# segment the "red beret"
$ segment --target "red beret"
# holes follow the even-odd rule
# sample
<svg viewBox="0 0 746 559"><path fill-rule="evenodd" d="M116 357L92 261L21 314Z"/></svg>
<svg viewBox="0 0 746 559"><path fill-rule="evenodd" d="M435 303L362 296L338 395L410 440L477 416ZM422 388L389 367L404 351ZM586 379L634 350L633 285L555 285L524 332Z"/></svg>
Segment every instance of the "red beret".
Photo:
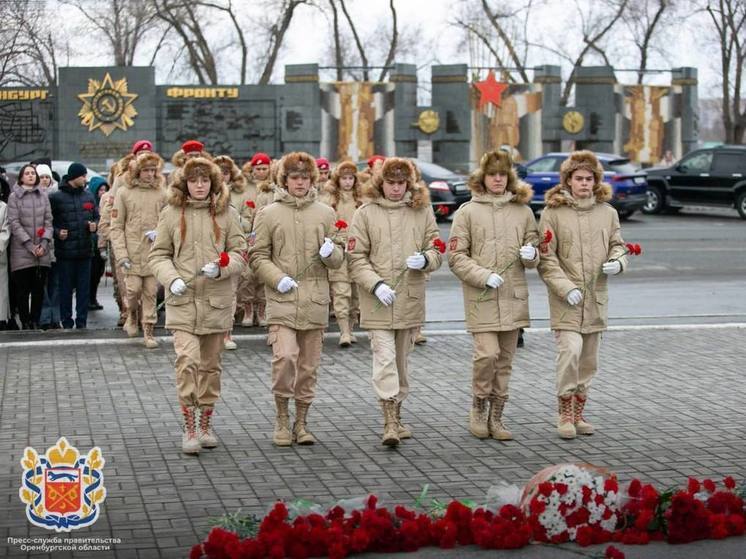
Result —
<svg viewBox="0 0 746 559"><path fill-rule="evenodd" d="M194 140L188 140L182 144L181 150L182 149L184 153L198 152L202 152L204 149L204 144L198 141Z"/></svg>
<svg viewBox="0 0 746 559"><path fill-rule="evenodd" d="M367 163L369 168L373 168L374 165L376 161L380 160L381 161L385 161L385 157L380 155L373 155L368 159Z"/></svg>
<svg viewBox="0 0 746 559"><path fill-rule="evenodd" d="M319 170L329 170L330 166L329 160L323 157L320 157L315 160L316 165Z"/></svg>
<svg viewBox="0 0 746 559"><path fill-rule="evenodd" d="M253 156L249 164L253 167L259 165L269 165L271 160L267 154L260 152L256 152Z"/></svg>
<svg viewBox="0 0 746 559"><path fill-rule="evenodd" d="M153 147L151 142L147 140L138 140L133 144L132 149L132 154L136 154L141 151L145 150L153 152Z"/></svg>

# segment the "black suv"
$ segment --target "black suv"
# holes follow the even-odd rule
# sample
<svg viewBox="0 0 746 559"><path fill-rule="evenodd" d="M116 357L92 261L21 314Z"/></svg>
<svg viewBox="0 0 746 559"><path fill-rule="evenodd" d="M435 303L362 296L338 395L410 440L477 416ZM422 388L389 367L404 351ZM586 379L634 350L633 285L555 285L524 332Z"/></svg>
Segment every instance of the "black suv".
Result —
<svg viewBox="0 0 746 559"><path fill-rule="evenodd" d="M683 204L696 205L708 205L735 207L742 219L746 219L746 146L725 146L692 151L672 167L647 169L647 203L643 209L643 213L654 214L670 208L675 209Z"/></svg>

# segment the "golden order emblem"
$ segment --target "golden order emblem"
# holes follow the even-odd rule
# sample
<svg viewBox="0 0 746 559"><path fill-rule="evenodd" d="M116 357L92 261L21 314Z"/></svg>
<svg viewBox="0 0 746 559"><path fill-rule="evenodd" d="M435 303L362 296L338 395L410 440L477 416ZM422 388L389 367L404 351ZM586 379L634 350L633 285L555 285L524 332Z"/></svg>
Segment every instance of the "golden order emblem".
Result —
<svg viewBox="0 0 746 559"><path fill-rule="evenodd" d="M423 111L419 115L417 125L422 132L426 134L432 134L439 128L439 116L436 111L428 109Z"/></svg>
<svg viewBox="0 0 746 559"><path fill-rule="evenodd" d="M584 117L580 112L576 111L569 111L564 114L562 121L562 124L565 131L571 134L577 134L583 129L584 125Z"/></svg>
<svg viewBox="0 0 746 559"><path fill-rule="evenodd" d="M139 96L129 92L126 78L113 81L108 71L102 81L88 79L88 92L77 96L84 104L78 114L81 119L81 125L88 127L89 132L99 129L108 137L116 128L125 131L134 124L134 117L138 114L132 103Z"/></svg>

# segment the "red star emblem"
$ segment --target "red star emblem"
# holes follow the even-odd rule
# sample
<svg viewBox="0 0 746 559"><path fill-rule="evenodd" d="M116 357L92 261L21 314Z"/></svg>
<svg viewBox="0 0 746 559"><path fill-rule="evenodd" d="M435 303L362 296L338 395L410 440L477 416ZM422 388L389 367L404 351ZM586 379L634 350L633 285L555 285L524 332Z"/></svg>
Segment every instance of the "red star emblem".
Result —
<svg viewBox="0 0 746 559"><path fill-rule="evenodd" d="M475 82L475 86L480 92L480 96L478 108L481 110L485 104L489 102L493 103L496 107L500 107L502 93L508 88L508 84L497 82L493 71L490 71L486 80L479 82Z"/></svg>

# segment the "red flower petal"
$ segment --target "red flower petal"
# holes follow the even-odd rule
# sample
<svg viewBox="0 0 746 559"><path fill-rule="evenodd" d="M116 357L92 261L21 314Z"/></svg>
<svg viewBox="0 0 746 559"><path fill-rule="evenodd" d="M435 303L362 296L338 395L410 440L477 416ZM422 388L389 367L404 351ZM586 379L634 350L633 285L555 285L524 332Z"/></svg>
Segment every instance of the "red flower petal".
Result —
<svg viewBox="0 0 746 559"><path fill-rule="evenodd" d="M254 209L256 207L255 202L254 202L251 200L247 200L246 203L246 205L250 208Z"/></svg>
<svg viewBox="0 0 746 559"><path fill-rule="evenodd" d="M714 493L716 491L716 487L714 482L710 479L706 479L703 481L703 485L705 489L706 490L710 493Z"/></svg>
<svg viewBox="0 0 746 559"><path fill-rule="evenodd" d="M725 477L727 478L724 478L723 482L726 488L731 490L735 488L736 487L736 483L733 477L729 476Z"/></svg>
<svg viewBox="0 0 746 559"><path fill-rule="evenodd" d="M339 219L341 220L336 221L335 225L335 229L336 228L340 230L346 229L348 226L347 222L343 220Z"/></svg>
<svg viewBox="0 0 746 559"><path fill-rule="evenodd" d="M230 258L229 254L225 252L221 252L220 254L219 261L219 267L224 268L228 266L230 262Z"/></svg>

